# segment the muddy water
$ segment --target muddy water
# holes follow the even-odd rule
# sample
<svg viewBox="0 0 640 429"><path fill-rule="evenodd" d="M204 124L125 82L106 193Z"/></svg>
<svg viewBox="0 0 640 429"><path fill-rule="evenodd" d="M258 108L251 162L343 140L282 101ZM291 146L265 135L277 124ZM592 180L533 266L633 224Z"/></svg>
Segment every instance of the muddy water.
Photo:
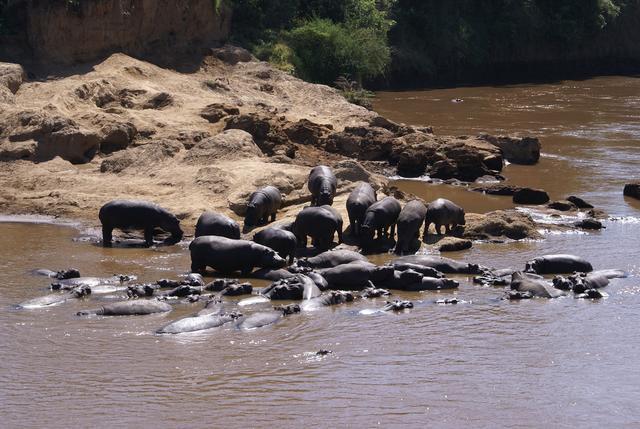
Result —
<svg viewBox="0 0 640 429"><path fill-rule="evenodd" d="M613 281L607 289L608 298L595 302L570 299L516 302L497 301L500 290L475 286L462 276L460 290L454 293L404 293L399 296L414 300L416 308L404 314L361 315L360 310L383 306L382 299L297 314L269 327L244 332L228 327L198 334L155 336L154 330L171 320L198 311L202 304L177 304L170 314L139 317L81 318L73 314L122 297L122 291L38 310L16 310L12 305L47 292L48 280L27 273L34 268L78 267L84 275L107 276L117 273L136 274L143 282L184 274L189 265L186 244L152 249L104 249L78 237L95 233L65 226L0 222L0 427L262 427L266 426L439 427L639 427L640 367L636 354L640 343L640 262L640 205L622 197L621 184L639 172L640 156L637 106L640 102L640 81L626 78L607 78L559 84L494 88L488 87L380 94L376 109L398 121L433 125L440 133L469 134L480 132L538 134L543 140L543 159L537 167L508 166L504 172L511 182L546 188L555 198L577 193L618 219L607 221L603 233L547 235L544 241L507 244L480 244L453 257L498 267L522 266L526 259L543 253L572 252L590 259L596 268L624 268L633 276ZM457 188L405 181L401 187L429 199L444 195L464 205L468 211L485 211L511 206L508 198L486 197ZM454 296L472 302L455 306L434 306L434 299ZM319 348L333 351L324 357L314 355ZM450 103L452 98L463 98L463 103Z"/></svg>

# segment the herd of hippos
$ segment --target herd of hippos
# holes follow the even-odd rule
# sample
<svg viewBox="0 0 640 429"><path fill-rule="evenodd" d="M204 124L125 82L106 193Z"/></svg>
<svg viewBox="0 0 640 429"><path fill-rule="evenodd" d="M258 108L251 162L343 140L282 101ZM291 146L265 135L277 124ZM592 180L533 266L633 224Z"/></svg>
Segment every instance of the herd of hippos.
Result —
<svg viewBox="0 0 640 429"><path fill-rule="evenodd" d="M337 233L338 243L342 243L343 223L341 215L332 206L338 181L329 166L317 166L309 174L308 185L312 204L300 211L292 223L268 227L256 233L251 241L242 239L239 224L222 214L208 211L202 214L196 224L194 240L190 243L191 273L179 280L162 279L153 284L136 284L133 276L115 276L107 278L81 277L77 269L57 271L37 270L37 274L56 278L50 287L57 292L20 303L19 308L40 308L93 294L126 290L127 300L108 303L98 309L79 312L78 315L143 315L171 311L171 302L205 302L204 308L194 315L174 321L156 330L158 334L200 331L234 323L241 329L251 329L275 323L282 317L304 310L346 303L355 299L388 296L390 290L414 291L455 289L460 285L456 280L445 278L445 274L473 275L474 284L510 287L502 299L554 298L571 294L576 297L594 299L603 297L601 289L609 284L610 279L627 276L622 270L594 270L591 264L578 256L561 254L541 256L527 262L524 270L505 269L497 270L430 254L410 254L424 224L424 239L433 222L437 234L465 224L465 210L448 200L438 199L426 205L421 200L412 200L402 207L399 201L389 195L378 201L375 190L367 183L361 183L353 189L346 203L352 236L366 249L377 239L397 239L394 251L400 256L385 265L373 265L362 253L350 250L329 250ZM179 221L173 214L153 203L133 200L114 200L104 205L99 212L104 246L111 246L113 228L143 230L146 245L151 246L157 228L171 234L166 244L176 244L183 236ZM267 186L252 193L249 198L243 228L244 233L275 220L283 199L277 187ZM202 276L208 267L223 275L239 273L244 277L268 280L272 283L257 294L239 301L230 309L223 297L254 293L252 284L229 278L217 278L208 284ZM303 303L277 306L267 311L250 311L247 316L241 312L275 300L298 301ZM397 311L414 307L411 301L396 300L375 311ZM299 248L306 248L310 236L317 256L295 258ZM461 302L454 298L435 301L441 305ZM550 282L542 276L556 274Z"/></svg>

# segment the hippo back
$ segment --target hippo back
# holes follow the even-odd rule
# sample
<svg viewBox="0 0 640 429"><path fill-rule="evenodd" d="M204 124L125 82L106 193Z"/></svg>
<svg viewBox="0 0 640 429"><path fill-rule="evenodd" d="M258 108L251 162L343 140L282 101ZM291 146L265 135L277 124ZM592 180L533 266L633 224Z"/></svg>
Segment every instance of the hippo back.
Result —
<svg viewBox="0 0 640 429"><path fill-rule="evenodd" d="M240 228L237 222L222 214L211 211L206 211L198 219L195 230L195 237L206 235L214 235L234 239L240 239Z"/></svg>

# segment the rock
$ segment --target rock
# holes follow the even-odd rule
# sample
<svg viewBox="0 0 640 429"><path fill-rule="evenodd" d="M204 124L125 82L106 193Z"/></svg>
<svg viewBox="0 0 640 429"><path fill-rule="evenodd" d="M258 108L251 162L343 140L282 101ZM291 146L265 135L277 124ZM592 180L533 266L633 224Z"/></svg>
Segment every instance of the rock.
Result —
<svg viewBox="0 0 640 429"><path fill-rule="evenodd" d="M455 237L446 237L436 243L436 248L441 252L459 251L468 249L472 247L472 241Z"/></svg>
<svg viewBox="0 0 640 429"><path fill-rule="evenodd" d="M505 136L493 136L484 134L479 136L480 139L483 139L494 145L500 149L504 158L511 163L529 165L537 163L540 157L541 144L537 138L528 137L520 138Z"/></svg>
<svg viewBox="0 0 640 429"><path fill-rule="evenodd" d="M130 145L137 131L135 126L129 122L121 123L117 122L105 124L101 129L102 139L100 146L100 152L107 154L117 151L125 149Z"/></svg>
<svg viewBox="0 0 640 429"><path fill-rule="evenodd" d="M183 161L192 165L209 165L221 160L232 160L263 156L262 152L248 132L237 129L230 129L209 138L206 138L193 146L188 152Z"/></svg>
<svg viewBox="0 0 640 429"><path fill-rule="evenodd" d="M631 183L624 186L623 195L637 199L640 199L640 183Z"/></svg>
<svg viewBox="0 0 640 429"><path fill-rule="evenodd" d="M574 204L577 208L582 209L590 209L594 208L594 206L586 202L586 201L579 197L575 196L569 196L566 200Z"/></svg>
<svg viewBox="0 0 640 429"><path fill-rule="evenodd" d="M494 184L483 184L472 187L471 190L477 192L482 192L491 195L513 196L517 192L523 188L514 185Z"/></svg>
<svg viewBox="0 0 640 429"><path fill-rule="evenodd" d="M385 118L381 116L376 116L370 120L369 124L374 127L384 128L396 134L402 127L396 123Z"/></svg>
<svg viewBox="0 0 640 429"><path fill-rule="evenodd" d="M94 157L98 150L100 143L100 137L95 133L85 129L77 128L65 128L65 129L52 133L38 142L35 156L37 160L44 161L50 160L58 156L65 160L75 164L79 164L88 162Z"/></svg>
<svg viewBox="0 0 640 429"><path fill-rule="evenodd" d="M371 180L371 173L364 168L358 161L349 160L337 162L333 167L334 173L337 179L340 181L356 182L361 181L369 183Z"/></svg>
<svg viewBox="0 0 640 429"><path fill-rule="evenodd" d="M201 117L205 119L211 123L217 123L221 119L227 116L234 115L238 115L241 113L237 107L217 103L213 103L215 104L210 104L203 108L200 114Z"/></svg>
<svg viewBox="0 0 640 429"><path fill-rule="evenodd" d="M239 129L247 132L253 136L254 140L262 152L268 156L279 155L285 155L291 158L295 157L295 146L292 145L284 131L282 122L278 118L257 113L252 113L248 114L229 116L225 126L225 130L234 129Z"/></svg>
<svg viewBox="0 0 640 429"><path fill-rule="evenodd" d="M284 131L288 138L295 143L307 145L318 145L321 139L333 130L333 126L329 125L322 125L314 123L306 119L302 119L297 122L287 126Z"/></svg>
<svg viewBox="0 0 640 429"><path fill-rule="evenodd" d="M525 239L537 239L541 238L535 223L529 215L513 210L499 210L483 214L468 213L465 217L466 223L462 237L468 239L476 239L487 240L501 237L505 237L516 240Z"/></svg>
<svg viewBox="0 0 640 429"><path fill-rule="evenodd" d="M150 168L156 168L158 164L166 160L175 156L183 147L179 142L170 140L159 140L142 146L117 152L110 157L101 162L100 171L103 173L120 173L131 168L138 170L144 171Z"/></svg>
<svg viewBox="0 0 640 429"><path fill-rule="evenodd" d="M26 81L27 77L25 72L21 65L17 64L8 63L0 62L0 86L4 86L8 88L11 93L15 94L23 82Z"/></svg>
<svg viewBox="0 0 640 429"><path fill-rule="evenodd" d="M576 207L574 204L567 200L562 200L558 201L555 201L548 204L547 205L548 208L554 209L560 211L568 211L576 209Z"/></svg>
<svg viewBox="0 0 640 429"><path fill-rule="evenodd" d="M157 110L162 109L174 104L174 99L172 95L165 92L157 93L145 101L142 105L142 109L155 109Z"/></svg>
<svg viewBox="0 0 640 429"><path fill-rule="evenodd" d="M226 63L231 65L235 65L240 62L249 62L254 60L254 59L250 52L245 49L238 47L230 45L226 45L219 48L213 48L210 52L212 56Z"/></svg>
<svg viewBox="0 0 640 429"><path fill-rule="evenodd" d="M593 230L598 230L604 228L601 222L595 219L591 218L585 218L587 219L582 219L574 223L574 227L575 226L579 228Z"/></svg>
<svg viewBox="0 0 640 429"><path fill-rule="evenodd" d="M33 140L27 140L29 141L17 142L7 142L3 144L0 144L0 161L10 161L22 159L33 159L35 155L37 147L37 142Z"/></svg>
<svg viewBox="0 0 640 429"><path fill-rule="evenodd" d="M491 170L498 171L502 171L503 165L503 159L502 155L497 154L487 155L484 159L483 157L483 162L486 167Z"/></svg>
<svg viewBox="0 0 640 429"><path fill-rule="evenodd" d="M517 204L523 204L538 205L546 203L549 201L549 196L544 190L528 188L521 188L513 194L513 202Z"/></svg>

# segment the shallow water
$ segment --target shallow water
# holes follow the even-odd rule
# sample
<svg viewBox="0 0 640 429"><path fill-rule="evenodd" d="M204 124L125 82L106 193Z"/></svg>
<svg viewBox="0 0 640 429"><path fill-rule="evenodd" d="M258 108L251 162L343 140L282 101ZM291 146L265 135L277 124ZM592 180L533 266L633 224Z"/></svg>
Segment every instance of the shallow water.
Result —
<svg viewBox="0 0 640 429"><path fill-rule="evenodd" d="M413 310L398 314L360 314L360 310L383 307L384 298L291 315L275 325L250 331L239 331L230 326L195 334L157 336L152 333L167 322L200 310L203 304L178 304L170 314L137 317L81 318L74 313L117 298L117 294L98 295L39 310L16 310L13 305L30 298L47 294L48 279L29 275L30 269L76 267L86 276L110 276L115 273L136 274L142 282L183 275L189 267L187 244L153 249L104 249L84 240L73 240L83 234L71 227L45 224L0 223L0 325L0 426L5 427L250 427L277 426L431 427L639 427L640 367L636 354L639 345L640 265L640 203L622 198L622 184L638 172L640 157L636 109L640 101L640 81L627 78L602 78L554 85L472 88L379 94L376 110L398 121L433 125L438 133L469 134L480 132L537 134L542 138L544 157L536 167L508 166L504 172L512 182L545 188L555 199L575 193L622 220L608 220L603 232L546 235L546 240L507 244L478 243L453 257L495 267L523 266L526 259L546 253L569 252L589 258L596 268L621 268L631 272L630 278L613 280L606 299L595 301L567 299L514 302L500 301L501 289L474 286L463 276L458 292L399 294L417 304ZM468 211L485 211L512 206L508 197L488 197L450 186L434 186L415 181L402 183L402 188L429 199L444 195L464 205ZM471 303L441 306L432 301L453 295ZM325 356L314 355L320 348L333 351ZM452 98L463 98L463 103L450 103Z"/></svg>

